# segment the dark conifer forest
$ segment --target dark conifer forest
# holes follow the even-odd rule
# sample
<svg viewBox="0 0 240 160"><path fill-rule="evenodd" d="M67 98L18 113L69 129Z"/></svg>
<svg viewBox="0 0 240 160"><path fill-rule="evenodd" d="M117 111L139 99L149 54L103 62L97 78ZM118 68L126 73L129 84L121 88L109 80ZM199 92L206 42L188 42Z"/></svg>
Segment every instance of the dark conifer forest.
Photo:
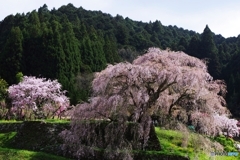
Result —
<svg viewBox="0 0 240 160"><path fill-rule="evenodd" d="M21 72L25 75L50 78L48 79L58 79L68 93L72 104L87 100L90 93L90 82L92 78L92 73L100 71L105 68L108 64L113 64L122 61L131 61L138 56L144 54L149 47L158 47L162 49L169 49L175 51L182 51L192 56L206 60L209 72L215 79L224 79L228 88L228 92L226 96L228 107L234 116L240 116L240 62L240 36L226 38L211 31L210 26L206 25L201 34L175 26L165 26L158 20L151 22L134 21L128 17L124 18L120 15L113 16L109 14L98 11L90 11L86 10L81 7L77 8L71 4L68 4L56 9L49 10L46 4L36 10L26 13L6 16L4 20L0 21L0 77L8 82L9 85L17 83L16 74Z"/></svg>

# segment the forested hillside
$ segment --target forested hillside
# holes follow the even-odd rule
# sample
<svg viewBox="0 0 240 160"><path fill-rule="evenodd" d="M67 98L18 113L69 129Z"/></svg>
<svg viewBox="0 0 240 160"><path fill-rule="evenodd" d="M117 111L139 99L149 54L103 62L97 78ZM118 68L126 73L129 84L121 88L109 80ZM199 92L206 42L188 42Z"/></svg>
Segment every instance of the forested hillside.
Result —
<svg viewBox="0 0 240 160"><path fill-rule="evenodd" d="M72 105L82 100L86 100L90 91L88 82L91 78L91 73L104 69L108 63L112 64L116 62L125 61L131 61L137 56L142 54L150 47L158 47L162 49L168 48L175 51L180 50L192 56L207 60L209 73L216 79L224 79L228 87L227 100L229 109L236 115L239 115L240 93L240 54L240 37L235 37L225 38L220 35L216 35L210 30L209 26L204 27L202 35L176 26L165 26L158 20L154 22L141 22L132 20L129 18L124 18L120 15L115 16L99 11L90 11L86 10L81 7L78 8L70 4L62 6L58 9L49 10L46 4L37 10L22 14L10 15L0 22L0 77L6 80L10 85L17 82L15 77L17 73L21 72L25 75L29 75L54 79L58 79L59 81L68 92Z"/></svg>

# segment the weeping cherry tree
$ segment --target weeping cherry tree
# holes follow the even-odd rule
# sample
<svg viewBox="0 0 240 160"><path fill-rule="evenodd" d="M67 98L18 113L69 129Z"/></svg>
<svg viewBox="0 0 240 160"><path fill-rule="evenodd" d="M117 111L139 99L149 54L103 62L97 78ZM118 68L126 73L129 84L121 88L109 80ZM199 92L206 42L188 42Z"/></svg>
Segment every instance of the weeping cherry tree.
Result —
<svg viewBox="0 0 240 160"><path fill-rule="evenodd" d="M209 135L216 135L228 125L215 122L220 118L228 120L229 112L225 106L224 96L226 92L226 86L224 82L220 80L214 80L207 71L207 67L205 62L181 52L174 52L166 50L161 50L157 48L150 48L147 53L135 59L132 63L124 62L113 65L108 65L108 67L95 75L92 85L93 94L89 101L78 105L73 113L72 118L71 129L62 133L62 135L65 139L65 144L63 148L69 151L77 157L92 156L96 154L96 148L104 149L103 155L104 159L131 159L133 156L131 150L145 150L148 146L149 134L152 126L152 117L158 115L167 117L176 118L184 124L191 122L199 132ZM232 134L237 135L235 121L224 121L224 122L233 124L229 131L234 130ZM199 115L205 115L202 122Z"/></svg>

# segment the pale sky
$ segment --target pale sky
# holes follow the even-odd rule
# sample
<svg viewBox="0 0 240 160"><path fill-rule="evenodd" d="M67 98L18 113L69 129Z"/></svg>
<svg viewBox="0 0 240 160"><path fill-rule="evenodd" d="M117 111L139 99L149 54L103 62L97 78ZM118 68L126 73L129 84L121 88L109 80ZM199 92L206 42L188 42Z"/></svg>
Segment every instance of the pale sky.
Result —
<svg viewBox="0 0 240 160"><path fill-rule="evenodd" d="M171 25L175 25L182 28L195 31L201 34L207 24L213 33L220 34L225 37L239 36L240 32L240 0L0 0L1 3L0 8L0 21L10 14L23 13L31 12L32 10L37 9L45 3L50 11L54 6L57 10L61 6L71 3L78 8L81 6L87 10L101 10L102 12L111 14L112 16L116 16L116 14L122 15L124 18L128 17L133 20L147 22L151 21L160 20L162 24L166 26Z"/></svg>

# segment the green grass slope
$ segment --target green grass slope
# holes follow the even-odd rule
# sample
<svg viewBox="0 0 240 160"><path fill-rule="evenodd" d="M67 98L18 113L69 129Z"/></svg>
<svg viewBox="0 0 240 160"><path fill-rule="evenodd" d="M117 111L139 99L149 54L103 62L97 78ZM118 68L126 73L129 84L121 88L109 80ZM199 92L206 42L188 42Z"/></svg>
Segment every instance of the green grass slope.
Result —
<svg viewBox="0 0 240 160"><path fill-rule="evenodd" d="M211 139L202 135L191 132L185 131L185 132L169 130L160 129L159 127L155 127L156 134L160 142L162 149L163 154L169 154L178 155L182 156L187 157L191 160L240 160L240 153L237 157L233 156L213 156L212 157L211 152L227 153L228 152L223 149L230 148L231 143L226 143L222 145L215 140L216 139Z"/></svg>

